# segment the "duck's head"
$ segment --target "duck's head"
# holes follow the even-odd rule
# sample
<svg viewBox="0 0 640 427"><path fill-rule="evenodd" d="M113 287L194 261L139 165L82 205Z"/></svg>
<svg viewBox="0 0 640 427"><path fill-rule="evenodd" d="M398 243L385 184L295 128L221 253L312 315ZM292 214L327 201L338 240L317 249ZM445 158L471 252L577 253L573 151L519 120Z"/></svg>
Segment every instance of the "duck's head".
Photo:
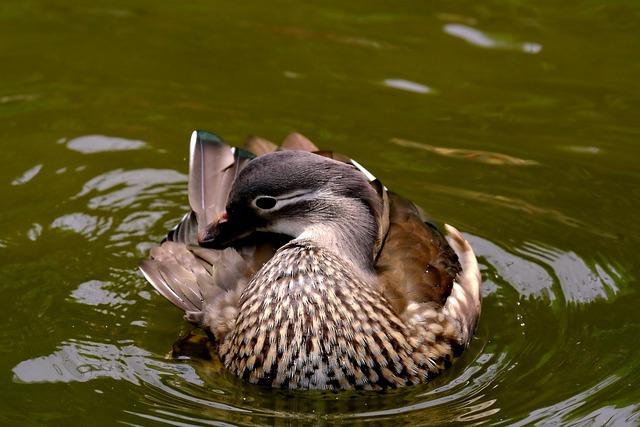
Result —
<svg viewBox="0 0 640 427"><path fill-rule="evenodd" d="M382 207L382 201L363 173L351 165L308 152L298 151L280 151L261 156L250 162L239 174L231 189L226 209L217 222L211 226L201 242L213 246L224 246L257 230L288 235L293 238L308 238L321 245L340 252L340 256L350 257L355 264L367 269L372 269L372 253L378 230L378 220Z"/></svg>

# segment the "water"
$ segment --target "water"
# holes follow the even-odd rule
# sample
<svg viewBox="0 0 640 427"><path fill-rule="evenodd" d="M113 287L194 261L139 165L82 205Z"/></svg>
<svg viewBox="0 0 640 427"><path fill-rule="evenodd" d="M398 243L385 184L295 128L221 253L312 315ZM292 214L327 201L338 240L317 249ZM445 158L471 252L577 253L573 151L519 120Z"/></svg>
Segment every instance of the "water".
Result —
<svg viewBox="0 0 640 427"><path fill-rule="evenodd" d="M198 425L322 423L440 424L445 423L609 425L640 425L640 295L638 245L640 106L640 7L636 2L612 1L527 2L510 0L483 2L325 2L318 6L286 2L228 4L220 2L8 0L0 5L0 170L0 272L1 286L0 373L0 424L64 425ZM167 357L175 340L189 331L178 311L151 290L136 270L137 263L185 211L188 138L194 128L207 128L238 144L250 133L278 140L293 130L301 131L324 147L347 153L376 174L388 187L413 199L434 217L463 229L479 254L485 283L482 321L469 349L446 374L426 385L382 393L294 393L249 386L223 372L215 363Z"/></svg>

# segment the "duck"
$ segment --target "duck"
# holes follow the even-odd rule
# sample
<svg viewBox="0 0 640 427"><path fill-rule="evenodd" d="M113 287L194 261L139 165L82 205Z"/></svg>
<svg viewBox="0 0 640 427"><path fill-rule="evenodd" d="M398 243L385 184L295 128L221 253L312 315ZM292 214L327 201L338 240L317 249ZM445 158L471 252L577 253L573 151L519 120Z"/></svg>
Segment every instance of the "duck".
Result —
<svg viewBox="0 0 640 427"><path fill-rule="evenodd" d="M481 275L473 248L457 229L445 223L446 236L413 202L392 192L358 162L338 153L322 150L298 132L288 136L280 146L260 137L250 137L243 148L231 147L213 132L193 131L190 144L188 198L191 209L139 266L144 277L161 295L185 312L185 319L208 333L224 369L247 382L275 388L335 390L378 390L423 384L444 371L471 342L481 311Z"/></svg>

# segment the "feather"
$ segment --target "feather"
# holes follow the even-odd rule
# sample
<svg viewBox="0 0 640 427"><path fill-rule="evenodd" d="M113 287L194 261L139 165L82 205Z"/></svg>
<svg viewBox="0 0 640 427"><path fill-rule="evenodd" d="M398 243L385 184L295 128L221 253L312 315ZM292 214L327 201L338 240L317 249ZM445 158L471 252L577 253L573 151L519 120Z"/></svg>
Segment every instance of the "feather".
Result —
<svg viewBox="0 0 640 427"><path fill-rule="evenodd" d="M198 242L197 238L198 226L195 211L190 211L189 213L185 214L179 223L171 230L168 233L165 241L179 242L187 244L197 244Z"/></svg>
<svg viewBox="0 0 640 427"><path fill-rule="evenodd" d="M319 151L318 147L314 144L307 138L299 133L295 132L288 135L284 140L281 146L281 150L295 150L312 152Z"/></svg>
<svg viewBox="0 0 640 427"><path fill-rule="evenodd" d="M257 156L260 156L277 150L278 146L270 141L260 137L256 136L250 136L245 143L245 148L249 151L253 153Z"/></svg>
<svg viewBox="0 0 640 427"><path fill-rule="evenodd" d="M215 222L224 211L231 186L244 164L255 157L251 152L228 146L216 135L208 132L200 131L194 131L191 138L189 172L189 203L195 215L198 226L198 235L202 235L207 226Z"/></svg>
<svg viewBox="0 0 640 427"><path fill-rule="evenodd" d="M189 246L182 243L167 241L151 251L150 258L141 262L140 269L147 281L162 295L187 314L187 319L202 326L223 323L225 314L223 310L230 296L239 296L247 277L250 266L235 249L229 248L222 250L209 249L197 246Z"/></svg>
<svg viewBox="0 0 640 427"><path fill-rule="evenodd" d="M389 196L387 190L378 179L376 179L370 182L382 200L382 211L377 219L378 225L378 234L375 243L373 254L374 260L377 261L383 246L390 227L390 205Z"/></svg>
<svg viewBox="0 0 640 427"><path fill-rule="evenodd" d="M444 237L435 227L424 221L419 211L413 203L393 193L387 193L389 200L389 228L376 263L381 290L392 304L398 313L402 313L410 302L422 303L434 302L440 305L444 304L451 292L452 287L460 268L456 254L447 243Z"/></svg>
<svg viewBox="0 0 640 427"><path fill-rule="evenodd" d="M189 302L184 300L173 290L173 286L166 281L160 271L161 263L150 259L142 261L139 268L146 279L158 292L176 306L185 311L198 309Z"/></svg>
<svg viewBox="0 0 640 427"><path fill-rule="evenodd" d="M459 258L462 270L458 275L453 285L451 294L448 298L444 307L444 312L458 321L461 331L458 341L461 346L467 346L475 329L481 310L481 296L480 292L481 280L481 276L476 257L473 250L468 242L457 229L445 223L445 228L448 234L447 239L449 243Z"/></svg>

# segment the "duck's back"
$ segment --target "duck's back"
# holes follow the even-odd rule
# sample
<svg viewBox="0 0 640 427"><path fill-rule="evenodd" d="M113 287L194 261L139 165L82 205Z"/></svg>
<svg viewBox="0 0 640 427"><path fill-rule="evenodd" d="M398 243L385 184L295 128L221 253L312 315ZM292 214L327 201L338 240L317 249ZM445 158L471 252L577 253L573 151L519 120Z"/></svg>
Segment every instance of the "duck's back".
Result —
<svg viewBox="0 0 640 427"><path fill-rule="evenodd" d="M451 292L455 280L461 269L458 257L436 226L432 224L412 202L396 194L389 192L389 227L382 249L379 253L375 264L381 290L398 313L404 311L410 302L432 302L443 306Z"/></svg>

